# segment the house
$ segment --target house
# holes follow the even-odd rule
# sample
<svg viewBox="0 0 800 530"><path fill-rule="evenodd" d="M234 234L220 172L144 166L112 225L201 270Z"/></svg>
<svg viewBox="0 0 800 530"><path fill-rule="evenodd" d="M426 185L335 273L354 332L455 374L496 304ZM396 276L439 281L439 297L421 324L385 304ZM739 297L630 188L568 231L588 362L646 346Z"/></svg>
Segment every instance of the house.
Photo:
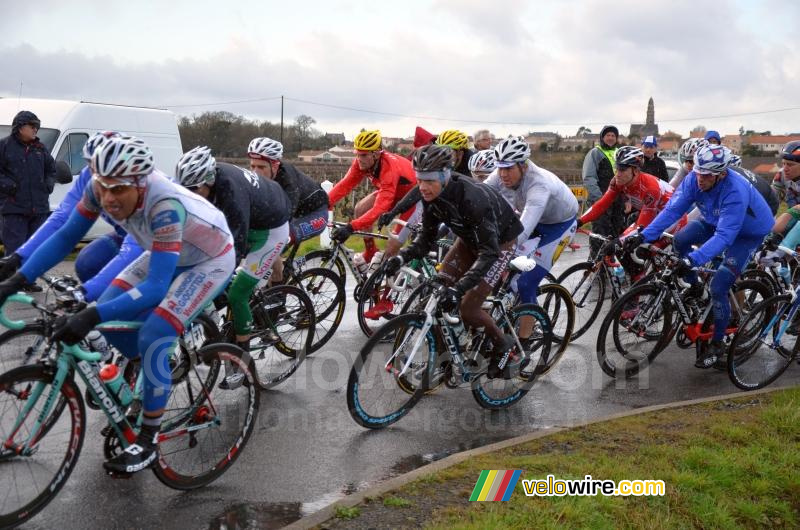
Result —
<svg viewBox="0 0 800 530"><path fill-rule="evenodd" d="M344 133L325 133L324 137L331 143L338 146L344 145L346 141Z"/></svg>
<svg viewBox="0 0 800 530"><path fill-rule="evenodd" d="M722 145L731 149L735 153L739 153L741 152L743 140L741 135L726 135L722 137Z"/></svg>
<svg viewBox="0 0 800 530"><path fill-rule="evenodd" d="M762 151L769 152L779 152L786 143L794 141L800 140L800 136L794 135L752 135L745 138L743 142L746 145L750 145Z"/></svg>
<svg viewBox="0 0 800 530"><path fill-rule="evenodd" d="M530 146L532 150L538 150L542 143L546 144L548 149L552 151L558 143L559 137L558 133L548 132L533 132L524 139Z"/></svg>
<svg viewBox="0 0 800 530"><path fill-rule="evenodd" d="M312 150L304 150L299 153L297 157L301 162L332 163L350 163L355 159L355 155L352 152L352 150L345 150L334 152L331 150L324 151Z"/></svg>
<svg viewBox="0 0 800 530"><path fill-rule="evenodd" d="M753 168L753 172L759 175L767 177L771 179L780 169L777 163L762 163L757 165Z"/></svg>

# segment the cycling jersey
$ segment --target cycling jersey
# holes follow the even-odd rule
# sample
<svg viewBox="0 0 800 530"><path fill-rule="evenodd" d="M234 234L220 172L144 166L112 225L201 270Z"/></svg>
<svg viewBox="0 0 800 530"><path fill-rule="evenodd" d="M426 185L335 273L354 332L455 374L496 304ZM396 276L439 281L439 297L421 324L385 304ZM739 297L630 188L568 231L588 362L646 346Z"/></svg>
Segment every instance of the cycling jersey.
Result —
<svg viewBox="0 0 800 530"><path fill-rule="evenodd" d="M520 215L523 231L518 238L519 244L530 238L538 224L560 224L574 219L579 209L578 203L570 188L553 173L537 166L532 161L527 161L525 170L516 188L510 188L502 184L497 168L487 177L483 184L495 189Z"/></svg>
<svg viewBox="0 0 800 530"><path fill-rule="evenodd" d="M616 176L611 182L606 192L581 218L581 224L592 222L602 215L613 203L619 195L623 195L626 199L630 200L632 209L640 211L635 226L647 226L666 205L673 193L673 189L670 185L651 174L641 172L625 186L618 186ZM629 233L632 228L627 228L625 234Z"/></svg>
<svg viewBox="0 0 800 530"><path fill-rule="evenodd" d="M776 215L780 205L780 201L776 192L767 180L744 168L735 168L728 171L734 171L749 181L766 201L773 215Z"/></svg>
<svg viewBox="0 0 800 530"><path fill-rule="evenodd" d="M355 230L365 230L370 228L381 214L390 210L416 183L416 174L410 161L392 153L382 152L374 168L368 171L362 171L358 164L358 160L354 160L345 177L335 185L329 194L329 201L331 208L366 177L378 190L378 195L371 209L357 219L353 219L350 223Z"/></svg>
<svg viewBox="0 0 800 530"><path fill-rule="evenodd" d="M715 226L715 233L700 248L687 255L694 265L701 265L708 262L732 245L738 237L764 237L770 230L774 221L767 203L750 182L736 172L729 170L727 176L720 179L716 185L707 192L702 191L698 185L695 171L689 173L661 212L642 233L645 240L651 242L661 237L662 232L673 224L696 204L704 223Z"/></svg>
<svg viewBox="0 0 800 530"><path fill-rule="evenodd" d="M328 208L328 196L319 184L290 164L281 162L274 179L287 195L291 205L291 218L297 218L306 216L323 207Z"/></svg>
<svg viewBox="0 0 800 530"><path fill-rule="evenodd" d="M237 263L247 254L247 239L249 230L264 230L277 228L285 224L290 219L291 207L289 199L279 184L269 179L262 179L252 172L227 163L217 163L216 178L208 198L224 215L233 236Z"/></svg>
<svg viewBox="0 0 800 530"><path fill-rule="evenodd" d="M786 178L784 171L781 169L774 177L772 183L772 187L777 194L780 200L785 200L788 208L790 208L799 204L800 204L800 179L793 181Z"/></svg>

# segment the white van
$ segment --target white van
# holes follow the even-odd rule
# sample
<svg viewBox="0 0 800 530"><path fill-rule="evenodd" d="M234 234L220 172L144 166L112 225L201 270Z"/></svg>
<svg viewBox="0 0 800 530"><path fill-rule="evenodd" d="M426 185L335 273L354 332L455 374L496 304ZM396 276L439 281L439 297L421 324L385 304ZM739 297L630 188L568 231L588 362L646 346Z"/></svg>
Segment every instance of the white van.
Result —
<svg viewBox="0 0 800 530"><path fill-rule="evenodd" d="M77 101L24 98L0 98L0 138L10 135L13 117L21 110L31 111L42 121L38 136L51 152L56 161L64 161L70 168L72 174L76 176L85 165L82 155L82 148L88 137L98 131L113 130L136 136L144 140L153 151L156 167L170 175L174 172L175 165L182 153L182 149L176 116L167 110ZM50 198L51 208L56 208L73 184L57 184ZM99 219L86 238L93 238L113 230L108 224Z"/></svg>

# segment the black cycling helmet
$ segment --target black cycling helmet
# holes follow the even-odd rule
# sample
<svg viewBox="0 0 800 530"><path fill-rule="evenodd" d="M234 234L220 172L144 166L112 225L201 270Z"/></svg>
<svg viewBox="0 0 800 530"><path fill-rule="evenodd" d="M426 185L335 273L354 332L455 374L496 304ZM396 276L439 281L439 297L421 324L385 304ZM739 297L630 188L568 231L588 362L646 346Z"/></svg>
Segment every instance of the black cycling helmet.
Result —
<svg viewBox="0 0 800 530"><path fill-rule="evenodd" d="M781 151L781 157L782 159L796 162L800 162L800 141L796 140L797 141L791 141L784 145Z"/></svg>
<svg viewBox="0 0 800 530"><path fill-rule="evenodd" d="M449 147L444 145L430 144L419 149L414 153L413 162L413 167L418 172L423 172L440 171L446 169L451 168L453 164L453 150Z"/></svg>

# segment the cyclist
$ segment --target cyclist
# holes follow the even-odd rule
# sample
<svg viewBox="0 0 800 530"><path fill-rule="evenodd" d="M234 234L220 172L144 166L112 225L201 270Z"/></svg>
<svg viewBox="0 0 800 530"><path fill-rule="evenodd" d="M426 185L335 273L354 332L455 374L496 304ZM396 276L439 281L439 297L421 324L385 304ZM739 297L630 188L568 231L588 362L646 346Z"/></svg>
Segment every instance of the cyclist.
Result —
<svg viewBox="0 0 800 530"><path fill-rule="evenodd" d="M258 283L264 278L269 279L273 263L279 256L289 238L290 201L283 189L274 181L261 178L251 172L228 163L217 163L208 147L198 146L185 153L176 165L176 175L182 186L208 200L224 214L234 239L235 259L237 266L244 258L244 265L238 269L228 290L228 300L232 313L237 346L249 352L253 319L249 304L250 298ZM229 377L223 386L232 385L236 380ZM273 341L280 340L272 331L268 338ZM243 377L240 371L237 378Z"/></svg>
<svg viewBox="0 0 800 530"><path fill-rule="evenodd" d="M127 135L108 139L91 155L92 185L85 188L83 197L64 225L36 250L18 272L0 284L0 303L16 291L21 284L38 277L64 258L104 211L133 236L145 251L114 280L95 305L91 305L68 318L62 317L56 321L53 339L74 345L99 323L114 320L144 320L138 335L107 332L107 337L122 353L131 358L142 356L143 375L143 425L133 444L103 465L107 470L119 473L133 473L149 467L157 457L158 432L171 385L169 358L178 337L192 318L224 288L234 268L233 240L223 214L207 201L154 172L152 152L142 140Z"/></svg>
<svg viewBox="0 0 800 530"><path fill-rule="evenodd" d="M383 151L380 131L361 131L354 140L356 158L344 178L337 183L329 193L329 203L331 208L366 177L378 190L361 199L354 208L354 212L357 217L345 225L337 227L332 233L332 239L343 242L355 231L369 230L381 214L391 209L417 182L411 162L401 156ZM364 237L365 249L364 253L358 253L352 258L360 273L365 274L370 264L376 265L382 260L383 254L379 254L373 238ZM406 221L415 211L411 207L400 216Z"/></svg>
<svg viewBox="0 0 800 530"><path fill-rule="evenodd" d="M775 175L772 183L772 187L778 195L780 200L785 201L788 207L791 208L800 204L800 141L792 141L784 145L781 151L782 167L780 171Z"/></svg>
<svg viewBox="0 0 800 530"><path fill-rule="evenodd" d="M470 157L468 164L468 168L473 178L482 183L497 167L494 149L485 149L477 152Z"/></svg>
<svg viewBox="0 0 800 530"><path fill-rule="evenodd" d="M511 207L494 188L477 183L470 178L453 172L451 168L454 160L452 151L448 146L430 145L417 150L414 157L414 165L423 202L422 229L414 242L388 261L386 267L388 274L394 274L405 262L425 256L436 242L440 223L447 225L456 235L457 239L443 260L438 281L451 286L443 303L443 310L452 311L459 307L465 326L484 327L493 344L488 377L506 376L505 369L513 342L512 338L504 334L491 317L480 306L499 281L512 255L518 237L523 231L522 225Z"/></svg>
<svg viewBox="0 0 800 530"><path fill-rule="evenodd" d="M103 218L113 227L113 231L94 240L80 251L75 261L75 271L82 284L76 292L87 301L96 301L108 285L124 268L141 254L142 250L133 238L107 214L102 213ZM88 164L91 156L98 146L111 137L118 137L120 133L109 131L95 133L87 140L82 149L82 154L87 164L81 171L70 190L58 207L26 243L9 256L0 261L0 281L9 278L33 253L40 246L65 223L81 198L87 185L91 181L92 172Z"/></svg>
<svg viewBox="0 0 800 530"><path fill-rule="evenodd" d="M683 258L676 266L675 273L684 276L691 286L685 295L696 296L702 289L694 269L724 254L724 259L710 283L714 315L714 329L710 346L697 360L695 366L699 368L709 368L724 357L725 347L722 341L730 318L728 291L749 261L753 252L773 226L773 219L766 201L745 178L728 168L731 152L725 146L705 145L697 150L694 156L694 168L683 181L664 209L641 233L630 236L630 245L658 240L663 232L696 204L702 217L692 221L674 237L674 248ZM699 245L698 250L692 250L692 245Z"/></svg>
<svg viewBox="0 0 800 530"><path fill-rule="evenodd" d="M578 202L569 187L554 174L537 166L530 159L530 146L522 136L510 136L497 144L494 149L497 167L483 183L496 190L518 214L524 230L518 235L516 254L532 257L536 262L536 268L520 275L517 285L521 303L536 303L539 284L558 259L564 247L569 244L576 231L576 218L579 208ZM530 335L533 323L533 317L526 317L527 321L521 322L520 337L527 339Z"/></svg>
<svg viewBox="0 0 800 530"><path fill-rule="evenodd" d="M690 138L681 145L678 155L680 166L673 177L669 182L670 186L676 190L688 173L692 171L694 164L693 157L697 149L708 144L707 140L700 138Z"/></svg>
<svg viewBox="0 0 800 530"><path fill-rule="evenodd" d="M463 175L469 175L468 161L475 152L469 148L469 137L463 132L458 130L452 129L440 133L436 140L436 144L450 147L453 151L454 155L454 159L453 170Z"/></svg>

